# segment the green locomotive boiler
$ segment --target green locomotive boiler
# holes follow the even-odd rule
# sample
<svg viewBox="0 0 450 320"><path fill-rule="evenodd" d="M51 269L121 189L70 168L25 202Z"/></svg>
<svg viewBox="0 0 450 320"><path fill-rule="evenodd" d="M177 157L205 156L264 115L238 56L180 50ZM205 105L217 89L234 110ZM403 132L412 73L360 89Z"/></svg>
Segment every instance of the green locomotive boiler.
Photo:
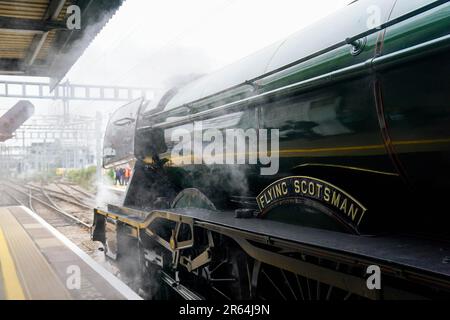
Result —
<svg viewBox="0 0 450 320"><path fill-rule="evenodd" d="M116 111L110 119L104 142L104 167L109 168L129 162L135 163L123 203L95 209L93 239L104 243L109 256L116 260L123 273L133 277L134 285L153 298L168 298L175 294L186 299L284 299L288 300L450 298L450 241L448 203L450 192L450 6L448 1L414 0L359 0L320 22L212 74L200 77L170 90L161 97L151 102L136 100ZM212 161L200 158L211 144L215 146ZM228 141L217 141L228 132L239 132ZM179 153L180 142L183 135L186 139Z"/></svg>

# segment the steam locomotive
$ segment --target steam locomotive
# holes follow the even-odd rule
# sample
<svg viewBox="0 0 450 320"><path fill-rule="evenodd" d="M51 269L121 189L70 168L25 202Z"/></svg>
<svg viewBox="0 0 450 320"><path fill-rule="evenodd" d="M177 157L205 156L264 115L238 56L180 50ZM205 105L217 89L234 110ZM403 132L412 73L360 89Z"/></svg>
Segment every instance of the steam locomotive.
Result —
<svg viewBox="0 0 450 320"><path fill-rule="evenodd" d="M162 299L175 296L187 299L255 299L312 300L450 298L450 234L447 208L450 185L450 8L448 1L412 0L361 0L352 3L334 15L223 69L174 88L152 102L139 99L120 108L111 117L104 140L104 168L131 162L135 164L122 206L112 205L94 209L93 239L103 242L109 256L116 260L121 271L133 279L133 284L151 297ZM176 152L179 146L173 138L178 131L192 138L200 133L200 148L213 140L203 135L209 128L224 135L231 129L277 130L277 136L237 136L233 149L217 148L213 155L230 161L206 163L195 158L195 142L187 143L189 152ZM269 164L250 160L263 153L268 146L276 146L271 155L277 155L279 169L271 175L260 174ZM238 147L244 150L244 161L238 163Z"/></svg>

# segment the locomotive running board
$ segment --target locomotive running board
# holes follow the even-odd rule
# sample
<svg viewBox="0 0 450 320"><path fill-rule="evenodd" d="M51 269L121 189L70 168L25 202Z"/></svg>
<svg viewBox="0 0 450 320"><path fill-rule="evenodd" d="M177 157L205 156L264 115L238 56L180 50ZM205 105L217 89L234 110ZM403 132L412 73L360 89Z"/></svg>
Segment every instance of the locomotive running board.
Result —
<svg viewBox="0 0 450 320"><path fill-rule="evenodd" d="M96 209L95 213L124 223L137 229L146 229L155 216L168 217L172 220L190 220L196 226L227 235L235 239L244 239L286 248L320 257L353 264L371 265L376 264L386 273L397 275L431 285L447 289L450 289L450 270L446 262L450 257L450 244L400 235L388 235L373 237L354 235L288 224L270 220L253 218L249 219L236 219L234 212L214 211L202 209L167 209L142 212L132 209L115 207L113 213ZM110 207L109 211L114 208Z"/></svg>

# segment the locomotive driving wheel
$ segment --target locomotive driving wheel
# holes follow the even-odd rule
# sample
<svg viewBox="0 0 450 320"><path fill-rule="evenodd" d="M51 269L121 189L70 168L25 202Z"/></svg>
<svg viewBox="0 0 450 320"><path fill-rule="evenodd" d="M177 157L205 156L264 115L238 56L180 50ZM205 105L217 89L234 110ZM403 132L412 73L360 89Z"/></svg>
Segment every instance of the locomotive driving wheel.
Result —
<svg viewBox="0 0 450 320"><path fill-rule="evenodd" d="M207 279L210 290L217 299L236 300L246 300L250 299L259 300L299 300L303 301L326 300L356 300L362 298L350 292L316 280L252 259L244 252L236 248L227 253L227 258L217 263L209 265L203 269L202 276ZM312 263L341 272L349 274L358 274L360 270L354 269L350 266L314 257L306 256L297 257L306 262Z"/></svg>
<svg viewBox="0 0 450 320"><path fill-rule="evenodd" d="M252 261L244 252L236 250L231 250L226 253L226 258L211 264L202 269L201 277L207 280L206 281L209 288L210 294L214 299L221 300L247 300L251 299L251 280Z"/></svg>
<svg viewBox="0 0 450 320"><path fill-rule="evenodd" d="M301 300L305 301L324 300L353 300L362 298L344 290L340 289L326 283L284 270L280 268L263 263L259 261L255 261L253 269L251 283L254 294L253 298L260 300ZM314 259L317 265L330 267L337 271L349 273L353 273L353 270L349 266L322 260L323 259L301 256L302 261L310 261Z"/></svg>

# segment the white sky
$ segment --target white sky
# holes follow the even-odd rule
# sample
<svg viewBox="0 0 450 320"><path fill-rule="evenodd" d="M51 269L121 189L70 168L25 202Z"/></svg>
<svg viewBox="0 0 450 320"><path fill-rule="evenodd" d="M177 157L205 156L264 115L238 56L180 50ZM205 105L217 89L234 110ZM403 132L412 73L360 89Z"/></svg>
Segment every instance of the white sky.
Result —
<svg viewBox="0 0 450 320"><path fill-rule="evenodd" d="M127 0L89 47L67 75L72 83L116 85L132 85L163 88L167 87L174 76L181 74L210 72L243 57L291 34L351 2L351 0L152 0ZM106 114L123 103L107 103L71 102L71 112L82 114L91 114L97 110L103 110ZM58 101L34 100L38 113L61 113L61 105ZM17 99L0 99L0 108L13 105ZM19 80L24 78L11 77Z"/></svg>

